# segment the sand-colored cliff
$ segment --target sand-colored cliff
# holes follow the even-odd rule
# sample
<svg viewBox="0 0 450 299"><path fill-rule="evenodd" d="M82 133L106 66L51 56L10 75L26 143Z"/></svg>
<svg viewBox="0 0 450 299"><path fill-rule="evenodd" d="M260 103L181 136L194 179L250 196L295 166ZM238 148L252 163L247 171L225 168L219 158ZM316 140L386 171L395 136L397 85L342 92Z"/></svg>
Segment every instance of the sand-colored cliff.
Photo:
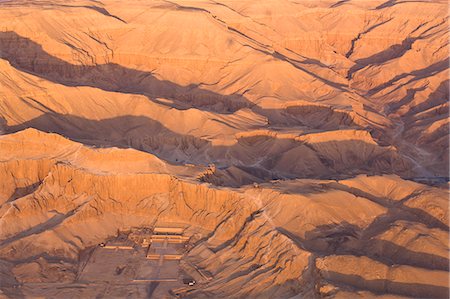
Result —
<svg viewBox="0 0 450 299"><path fill-rule="evenodd" d="M297 298L448 297L448 135L448 9L446 1L359 0L327 1L201 1L179 0L170 1L0 0L0 282L0 297L94 298L98 296L122 298L177 296L184 298ZM146 228L175 223L183 228L188 241L180 262L180 270L200 276L195 288L176 288L163 294L161 285L108 284L83 280L82 273L96 245L132 228Z"/></svg>

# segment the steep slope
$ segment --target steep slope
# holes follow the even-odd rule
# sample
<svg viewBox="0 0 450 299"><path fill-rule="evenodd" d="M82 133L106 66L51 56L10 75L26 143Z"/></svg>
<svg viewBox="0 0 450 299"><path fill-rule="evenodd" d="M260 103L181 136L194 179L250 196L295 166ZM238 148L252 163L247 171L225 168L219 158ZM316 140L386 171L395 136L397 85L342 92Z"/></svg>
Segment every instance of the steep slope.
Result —
<svg viewBox="0 0 450 299"><path fill-rule="evenodd" d="M55 135L26 130L20 133L0 137L0 146L3 162L2 180L18 187L1 206L1 229L0 254L12 264L9 268L20 282L72 282L76 277L78 255L85 249L115 234L117 230L131 227L150 226L157 222L185 223L198 240L185 257L187 262L213 274L214 280L201 285L191 296L213 296L254 297L292 296L298 293L308 296L319 296L322 284L334 283L334 291L353 287L370 291L414 296L431 288L435 289L430 295L438 297L449 292L445 284L436 289L424 273L432 268L441 281L448 275L447 243L448 233L448 191L404 181L397 177L360 177L343 181L325 181L297 180L263 185L259 188L233 189L211 187L194 180L199 170L167 165L150 155L130 150L118 149L113 150L89 149ZM385 278L393 283L387 288L360 285L358 278L339 278L349 275L339 263L332 262L334 257L349 254L363 255L380 263L400 265L408 275L415 275L414 282L423 287L405 289L402 284L402 276ZM37 267L39 271L24 275L31 267ZM148 162L135 164L140 156ZM355 272L360 276L365 277L363 272ZM102 291L93 289L93 295ZM331 274L337 271L341 276Z"/></svg>
<svg viewBox="0 0 450 299"><path fill-rule="evenodd" d="M87 282L79 277L96 247L133 228L151 229L164 224L182 225L188 241L181 257L179 273L199 276L195 288L168 287L162 296L189 298L267 298L448 297L448 259L449 87L448 6L446 1L358 0L293 1L203 0L140 1L97 0L0 0L0 281L0 297L92 298L97 297L158 297L164 285L159 282Z"/></svg>

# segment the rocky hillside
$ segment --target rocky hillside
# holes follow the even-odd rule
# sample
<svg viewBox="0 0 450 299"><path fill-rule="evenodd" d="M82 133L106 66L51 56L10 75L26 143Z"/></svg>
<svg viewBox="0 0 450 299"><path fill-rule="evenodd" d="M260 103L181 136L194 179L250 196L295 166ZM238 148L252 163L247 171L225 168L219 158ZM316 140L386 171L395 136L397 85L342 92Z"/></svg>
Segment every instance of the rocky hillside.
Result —
<svg viewBox="0 0 450 299"><path fill-rule="evenodd" d="M93 285L86 288L54 288L49 286L77 281L84 252L115 235L117 231L135 227L152 227L157 223L183 223L192 242L182 261L210 274L213 278L179 295L183 298L294 298L449 297L448 215L449 131L448 1L356 0L170 1L0 0L0 281L0 297L94 298L98 296L122 297ZM140 297L130 289L131 298Z"/></svg>

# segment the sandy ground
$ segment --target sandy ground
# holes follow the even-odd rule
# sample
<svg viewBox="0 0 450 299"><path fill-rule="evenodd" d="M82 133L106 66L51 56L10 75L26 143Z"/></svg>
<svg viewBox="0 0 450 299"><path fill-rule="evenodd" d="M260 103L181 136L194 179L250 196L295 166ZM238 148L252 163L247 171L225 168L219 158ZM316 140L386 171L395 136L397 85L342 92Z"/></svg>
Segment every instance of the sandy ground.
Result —
<svg viewBox="0 0 450 299"><path fill-rule="evenodd" d="M9 288L10 293L19 293L27 297L66 298L78 298L82 297L97 298L176 298L172 290L193 288L183 283L183 278L193 278L180 268L178 260L166 260L162 257L156 260L146 258L147 249L134 243L134 248L128 249L114 249L97 246L88 249L79 262L79 268L76 279L72 282L61 283L57 282L49 283L41 282L29 283L13 288ZM158 244L158 254L184 253L178 249L180 244Z"/></svg>

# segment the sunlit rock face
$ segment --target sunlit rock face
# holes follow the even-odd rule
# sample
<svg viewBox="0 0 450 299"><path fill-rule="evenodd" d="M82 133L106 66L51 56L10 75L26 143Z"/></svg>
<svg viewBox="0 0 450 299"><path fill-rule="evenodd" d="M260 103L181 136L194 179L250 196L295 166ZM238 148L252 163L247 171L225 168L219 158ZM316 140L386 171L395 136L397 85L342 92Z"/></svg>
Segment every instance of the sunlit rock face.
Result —
<svg viewBox="0 0 450 299"><path fill-rule="evenodd" d="M231 0L227 1L118 1L16 1L0 0L0 297L93 298L357 298L387 297L449 298L448 216L449 124L448 1L356 0L330 1ZM163 229L183 231L174 235L157 235ZM140 231L153 232L136 241Z"/></svg>

